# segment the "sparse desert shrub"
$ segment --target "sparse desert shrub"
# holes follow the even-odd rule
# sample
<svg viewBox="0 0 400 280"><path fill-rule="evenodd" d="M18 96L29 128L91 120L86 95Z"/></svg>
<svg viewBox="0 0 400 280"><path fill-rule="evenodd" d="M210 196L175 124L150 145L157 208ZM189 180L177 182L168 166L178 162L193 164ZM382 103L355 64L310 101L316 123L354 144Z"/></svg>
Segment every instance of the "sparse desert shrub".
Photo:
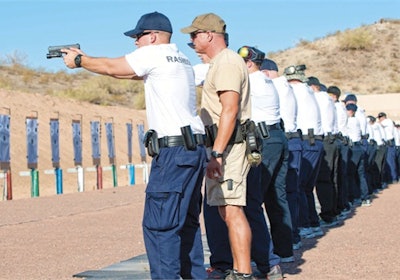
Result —
<svg viewBox="0 0 400 280"><path fill-rule="evenodd" d="M368 31L364 29L358 28L360 29L348 30L344 32L338 36L338 43L340 50L346 51L351 50L371 50L373 46L373 38L372 34Z"/></svg>

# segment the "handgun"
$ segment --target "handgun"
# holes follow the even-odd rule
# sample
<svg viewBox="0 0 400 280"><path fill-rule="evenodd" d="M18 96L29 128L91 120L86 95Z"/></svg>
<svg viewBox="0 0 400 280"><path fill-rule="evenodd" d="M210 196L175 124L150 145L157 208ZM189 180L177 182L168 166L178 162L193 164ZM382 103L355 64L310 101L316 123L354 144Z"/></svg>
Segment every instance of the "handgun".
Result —
<svg viewBox="0 0 400 280"><path fill-rule="evenodd" d="M80 44L72 44L68 45L52 46L50 46L48 47L48 51L49 53L47 55L47 59L55 58L58 57L62 57L63 53L62 51L61 53L61 49L66 49L75 48L80 49Z"/></svg>

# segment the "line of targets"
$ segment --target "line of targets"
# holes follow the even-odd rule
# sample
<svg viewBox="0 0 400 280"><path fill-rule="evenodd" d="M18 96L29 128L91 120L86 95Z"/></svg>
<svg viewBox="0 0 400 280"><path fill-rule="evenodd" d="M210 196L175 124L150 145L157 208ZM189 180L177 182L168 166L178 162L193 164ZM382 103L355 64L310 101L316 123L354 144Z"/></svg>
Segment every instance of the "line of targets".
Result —
<svg viewBox="0 0 400 280"><path fill-rule="evenodd" d="M97 189L102 189L102 171L105 169L111 169L113 176L113 183L114 187L118 186L118 180L115 162L116 157L115 152L114 121L104 122L107 144L108 155L110 166L102 168L101 163L101 148L100 144L101 136L101 121L90 121L92 160L95 168L86 168L87 171L97 171ZM31 196L35 197L39 196L38 148L38 116L26 117L26 122L27 166L30 171L21 171L19 176L31 176ZM0 114L0 168L3 172L1 174L4 179L3 199L12 200L12 188L10 154L10 114ZM53 170L45 170L45 174L55 174L56 180L56 194L63 194L62 175L62 170L60 166L59 125L59 118L50 118L50 131L52 164ZM84 170L82 166L82 120L75 120L72 120L72 137L75 168L69 168L67 172L71 172L77 173L78 192L84 191ZM133 126L131 122L126 124L128 164L119 167L128 170L129 185L135 185L135 165L132 162L133 151L132 146ZM139 150L142 163L136 165L137 168L143 168L143 177L144 183L147 183L148 175L148 167L146 163L146 151L143 143L144 135L144 124L140 122L137 126L139 145Z"/></svg>

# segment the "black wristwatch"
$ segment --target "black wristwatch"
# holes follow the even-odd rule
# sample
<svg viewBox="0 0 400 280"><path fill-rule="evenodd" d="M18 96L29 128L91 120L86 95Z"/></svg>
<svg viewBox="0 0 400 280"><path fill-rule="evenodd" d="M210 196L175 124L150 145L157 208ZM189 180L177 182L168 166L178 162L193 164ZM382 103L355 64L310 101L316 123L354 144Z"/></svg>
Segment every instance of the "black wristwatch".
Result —
<svg viewBox="0 0 400 280"><path fill-rule="evenodd" d="M81 67L81 57L83 56L82 54L78 54L75 58L74 60L76 67L79 67L77 68Z"/></svg>
<svg viewBox="0 0 400 280"><path fill-rule="evenodd" d="M218 152L213 150L211 153L211 156L215 158L222 158L223 157L223 153L218 153Z"/></svg>

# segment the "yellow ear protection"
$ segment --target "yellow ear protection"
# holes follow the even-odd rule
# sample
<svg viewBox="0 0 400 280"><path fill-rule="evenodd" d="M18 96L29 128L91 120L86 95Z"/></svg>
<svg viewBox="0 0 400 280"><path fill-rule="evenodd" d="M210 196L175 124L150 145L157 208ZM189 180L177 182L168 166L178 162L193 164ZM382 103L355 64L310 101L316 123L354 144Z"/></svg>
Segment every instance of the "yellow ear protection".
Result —
<svg viewBox="0 0 400 280"><path fill-rule="evenodd" d="M257 62L262 63L265 57L265 53L253 47L245 46L244 46L240 48L239 47L238 54L246 60L250 60L254 62Z"/></svg>

